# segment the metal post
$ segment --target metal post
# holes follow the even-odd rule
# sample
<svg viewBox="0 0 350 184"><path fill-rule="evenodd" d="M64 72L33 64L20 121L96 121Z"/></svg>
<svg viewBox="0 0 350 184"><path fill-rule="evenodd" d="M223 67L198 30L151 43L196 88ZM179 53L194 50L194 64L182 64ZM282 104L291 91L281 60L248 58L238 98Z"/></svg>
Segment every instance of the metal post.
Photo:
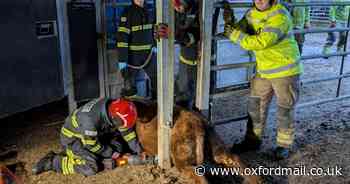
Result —
<svg viewBox="0 0 350 184"><path fill-rule="evenodd" d="M343 55L342 58L340 69L339 75L342 75L343 73L345 59L346 55ZM338 83L336 97L339 97L340 93L340 89L342 81L342 78L339 78ZM346 38L344 46L343 51L346 52L347 48L348 39L349 31L347 31L346 34ZM349 11L348 17L347 28L349 28L350 22L350 13Z"/></svg>
<svg viewBox="0 0 350 184"><path fill-rule="evenodd" d="M158 87L157 91L158 105L158 148L159 164L161 168L171 168L170 151L170 138L171 129L173 122L174 78L174 28L175 30L174 21L174 11L170 2L171 1L164 1L156 0L157 20L157 24L162 23L168 24L170 31L171 29L168 39L162 39L157 42L158 53L157 54L157 81Z"/></svg>
<svg viewBox="0 0 350 184"><path fill-rule="evenodd" d="M213 19L212 15L214 10L214 1L208 0L203 0L201 18L200 16L202 24L201 29L201 46L200 50L201 54L200 61L197 66L197 77L196 102L196 106L204 115L208 116L209 104L209 99L210 77L210 70L211 60L212 54L211 56L212 36L212 25Z"/></svg>
<svg viewBox="0 0 350 184"><path fill-rule="evenodd" d="M214 93L215 90L217 86L216 87L217 76L217 72L210 69L210 78L209 95L210 97L210 94ZM215 8L213 16L212 29L212 35L216 35L217 31L218 21L220 12L220 8ZM210 63L210 65L212 65L216 66L217 64L217 44L218 46L217 40L213 39L212 40L212 52L213 54L211 58L212 60ZM209 98L209 104L208 111L206 115L210 123L211 122L213 121L212 116L213 100ZM204 114L205 115L203 111L202 114Z"/></svg>
<svg viewBox="0 0 350 184"><path fill-rule="evenodd" d="M77 108L77 104L75 100L74 86L72 70L72 63L70 50L69 33L68 29L69 31L67 8L67 4L69 0L56 0L57 15L58 23L59 36L60 48L60 53L62 65L63 69L62 68L63 74L63 79L65 84L64 88L66 94L66 90L67 90L68 96L69 112L71 113Z"/></svg>
<svg viewBox="0 0 350 184"><path fill-rule="evenodd" d="M105 1L103 0L97 0L95 1L96 15L96 31L98 35L97 45L98 49L98 67L99 77L100 93L100 97L108 97L109 95L109 90L106 90L106 81L108 73L108 68L106 58L106 43L107 37L106 39L106 34L105 28L106 30L105 21Z"/></svg>

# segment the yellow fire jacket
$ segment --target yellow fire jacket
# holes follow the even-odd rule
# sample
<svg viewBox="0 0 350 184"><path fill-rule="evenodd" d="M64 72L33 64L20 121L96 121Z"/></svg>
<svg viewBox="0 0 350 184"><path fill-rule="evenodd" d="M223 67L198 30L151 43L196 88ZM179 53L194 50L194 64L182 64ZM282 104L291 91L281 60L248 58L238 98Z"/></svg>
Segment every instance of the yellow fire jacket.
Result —
<svg viewBox="0 0 350 184"><path fill-rule="evenodd" d="M280 4L276 4L267 10L263 11L259 11L254 7L247 12L242 20L238 24L238 28L235 28L229 36L229 39L233 42L239 44L244 49L253 51L255 53L257 65L257 73L259 77L266 78L278 78L296 75L302 73L303 69L302 65L299 61L300 55L297 44L292 33L291 32L293 28L292 20L288 11ZM249 32L244 28L248 28L252 31Z"/></svg>

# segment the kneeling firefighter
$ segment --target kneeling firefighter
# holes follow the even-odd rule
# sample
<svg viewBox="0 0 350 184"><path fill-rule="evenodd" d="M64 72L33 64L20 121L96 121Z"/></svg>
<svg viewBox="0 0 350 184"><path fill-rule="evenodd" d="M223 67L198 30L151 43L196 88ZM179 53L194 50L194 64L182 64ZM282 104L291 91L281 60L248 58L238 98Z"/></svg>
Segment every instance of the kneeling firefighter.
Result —
<svg viewBox="0 0 350 184"><path fill-rule="evenodd" d="M69 174L78 173L87 176L96 174L99 170L100 166L106 159L111 160L115 160L124 152L128 152L141 154L142 149L135 134L134 127L137 117L137 113L135 105L130 101L123 99L112 100L108 99L95 99L74 111L66 120L60 132L60 141L64 151L58 155L52 151L35 164L32 170L34 174L39 174L43 172L51 170L65 174Z"/></svg>

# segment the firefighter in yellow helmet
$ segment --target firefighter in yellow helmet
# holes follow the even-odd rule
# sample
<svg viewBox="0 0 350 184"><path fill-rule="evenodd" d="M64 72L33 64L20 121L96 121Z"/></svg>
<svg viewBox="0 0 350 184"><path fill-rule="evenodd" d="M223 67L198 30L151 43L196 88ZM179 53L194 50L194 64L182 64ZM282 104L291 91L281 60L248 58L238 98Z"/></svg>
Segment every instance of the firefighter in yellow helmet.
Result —
<svg viewBox="0 0 350 184"><path fill-rule="evenodd" d="M241 144L233 146L233 150L248 148L259 148L262 136L266 121L269 104L274 94L277 96L277 147L274 152L278 160L289 157L289 152L294 140L294 108L299 96L299 76L303 70L300 60L300 55L297 43L292 33L293 26L291 16L284 6L280 4L275 0L254 0L254 6L249 10L238 24L226 24L224 33L233 43L238 44L244 49L253 51L256 57L256 65L257 73L251 82L251 92L248 103L248 108L249 118L245 140Z"/></svg>

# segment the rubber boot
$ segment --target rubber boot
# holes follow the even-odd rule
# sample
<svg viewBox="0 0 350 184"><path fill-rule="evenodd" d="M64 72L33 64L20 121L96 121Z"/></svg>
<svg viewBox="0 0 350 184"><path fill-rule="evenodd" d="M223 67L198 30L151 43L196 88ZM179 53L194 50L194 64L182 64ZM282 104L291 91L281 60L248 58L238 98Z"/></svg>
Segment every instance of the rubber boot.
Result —
<svg viewBox="0 0 350 184"><path fill-rule="evenodd" d="M42 158L33 166L32 171L33 174L36 175L40 174L47 171L54 170L53 165L53 161L54 157L56 154L52 151L51 151Z"/></svg>
<svg viewBox="0 0 350 184"><path fill-rule="evenodd" d="M238 144L233 145L232 149L231 147L231 152L234 153L242 153L250 151L258 151L262 143L262 140L254 133L253 128L253 122L250 116L248 116L247 129L247 131L243 141Z"/></svg>

